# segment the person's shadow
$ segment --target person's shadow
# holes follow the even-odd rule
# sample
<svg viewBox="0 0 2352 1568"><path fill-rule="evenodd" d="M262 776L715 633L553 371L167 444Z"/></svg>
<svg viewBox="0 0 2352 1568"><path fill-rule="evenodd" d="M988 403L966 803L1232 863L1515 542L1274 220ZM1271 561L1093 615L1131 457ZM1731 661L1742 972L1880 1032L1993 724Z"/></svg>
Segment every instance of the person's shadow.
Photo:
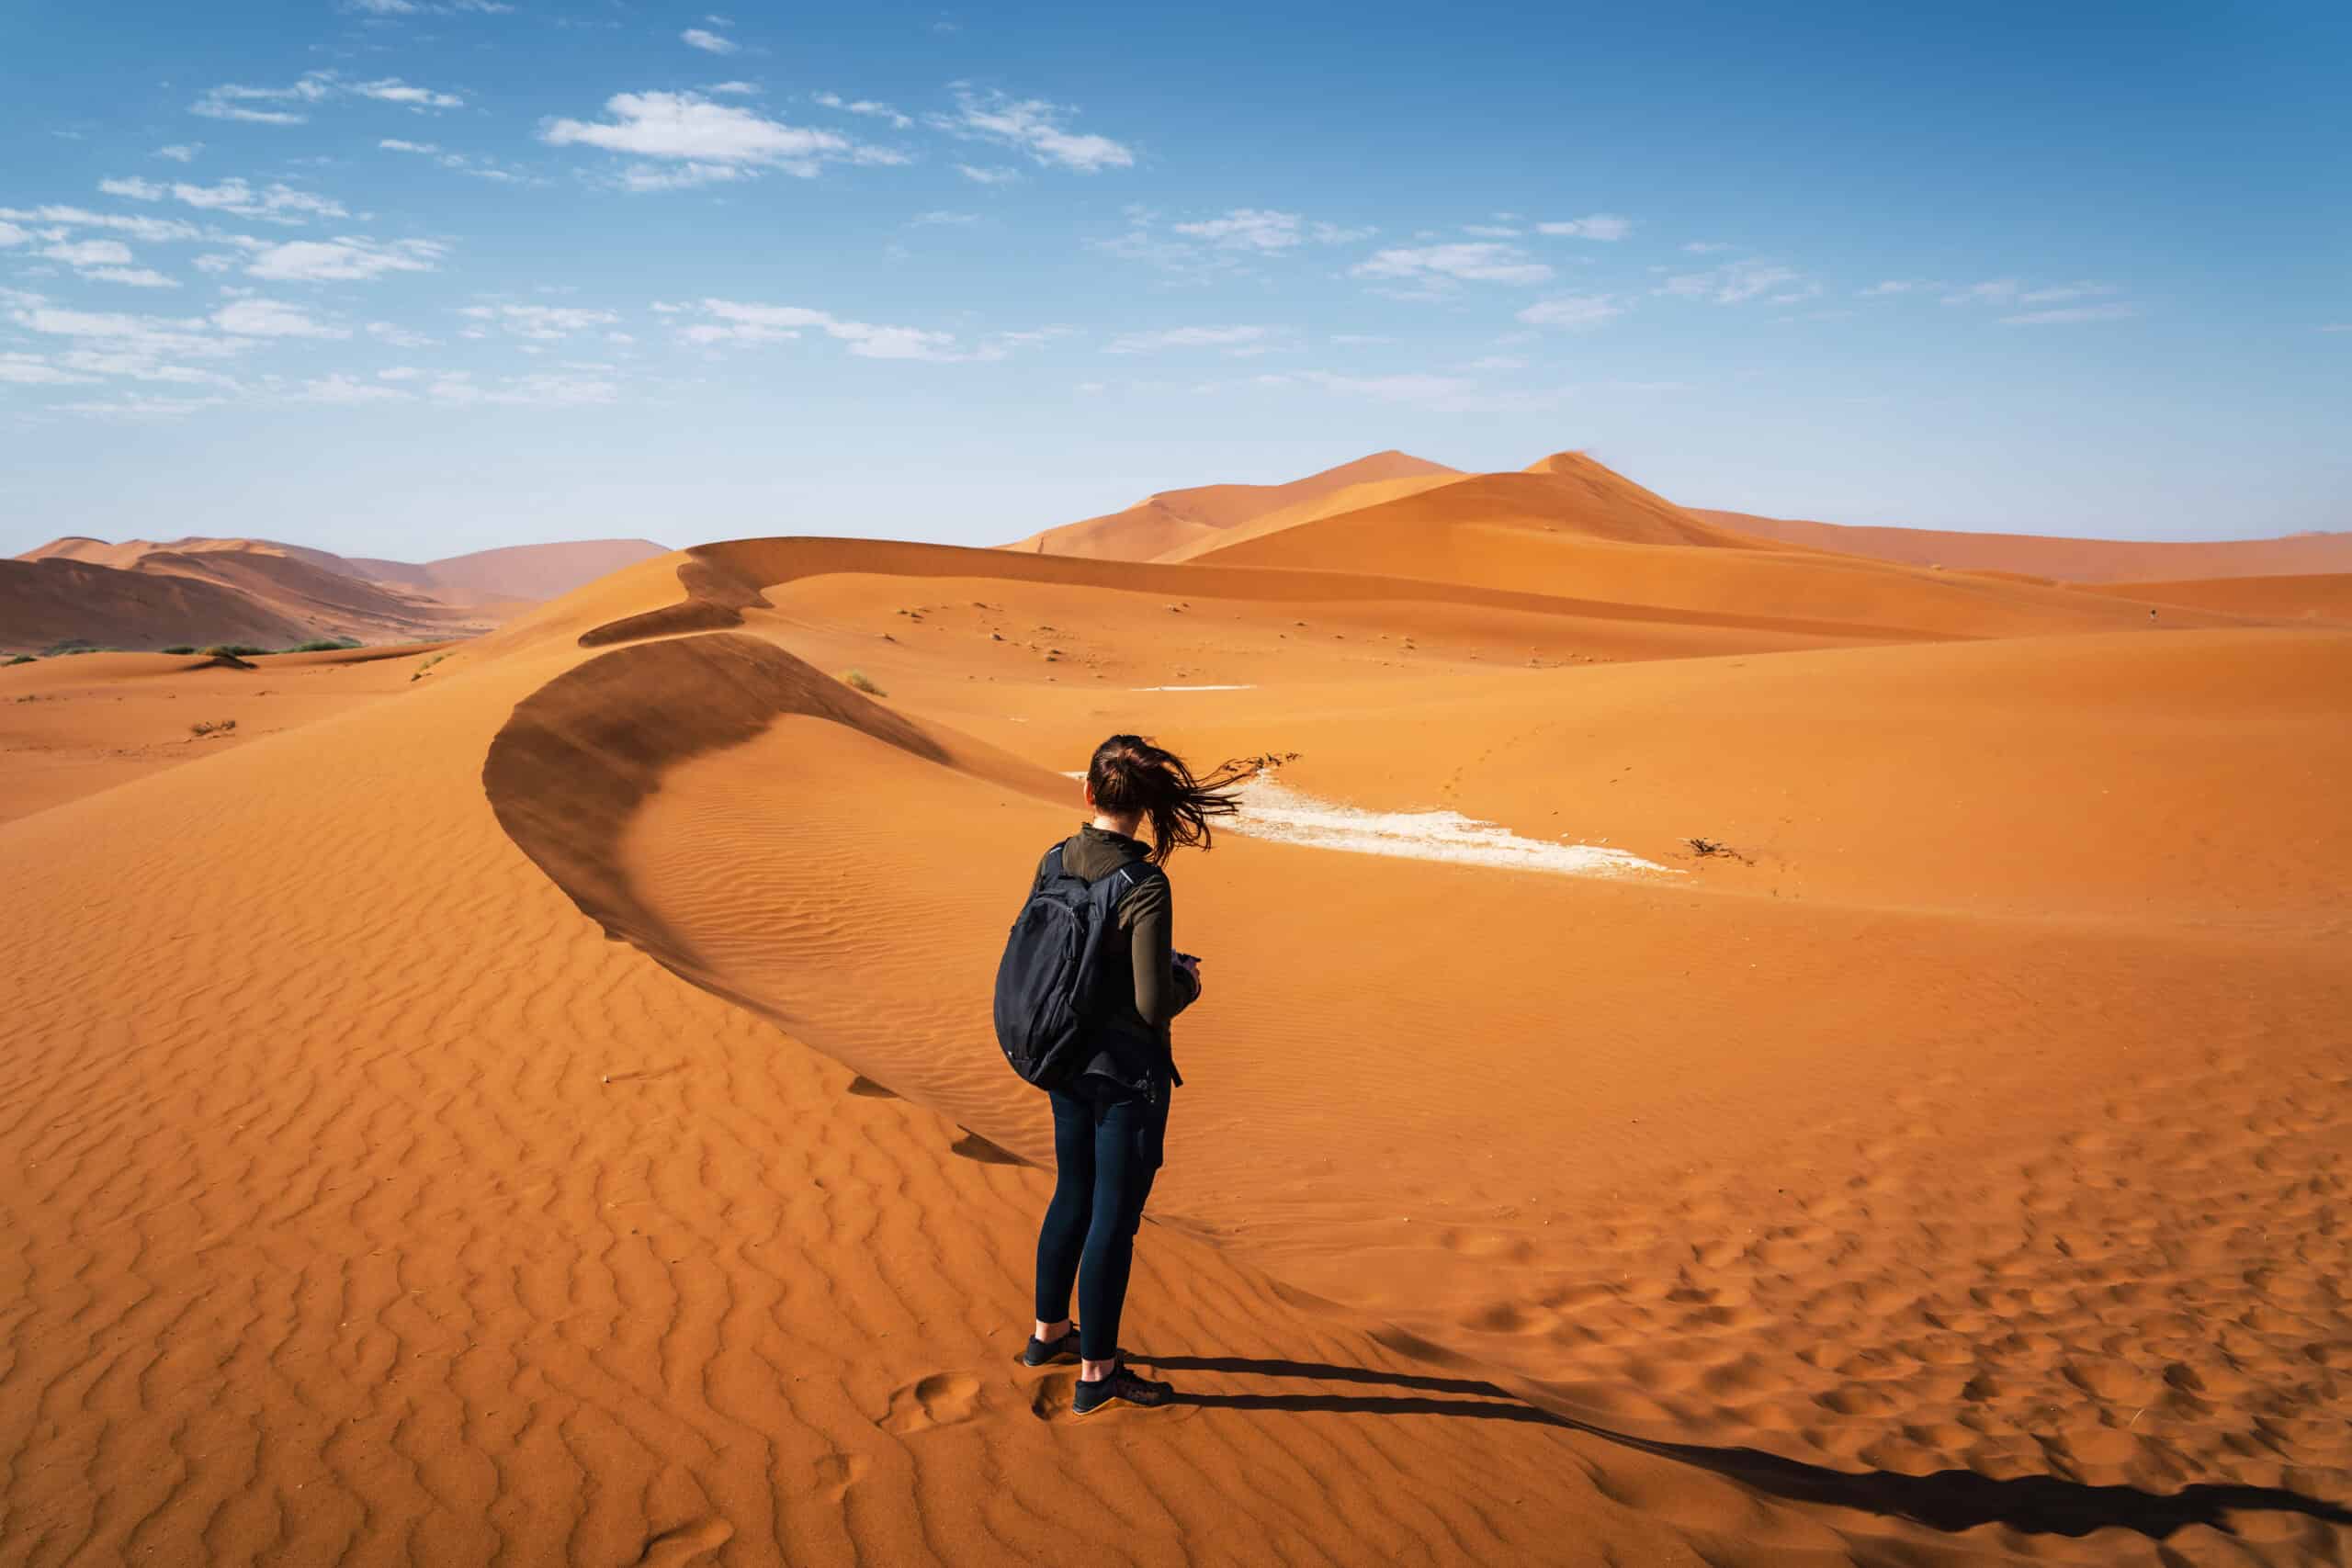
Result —
<svg viewBox="0 0 2352 1568"><path fill-rule="evenodd" d="M1623 1434L1530 1405L1494 1383L1450 1377L1379 1371L1327 1363L1211 1356L1151 1356L1135 1351L1132 1359L1159 1372L1194 1371L1352 1383L1407 1390L1406 1393L1176 1393L1174 1403L1214 1408L1381 1415L1425 1415L1521 1422L1578 1431L1625 1447L1699 1467L1778 1497L1877 1513L1949 1532L1996 1522L2024 1533L2076 1536L2120 1527L2159 1540L2191 1524L2230 1531L2224 1514L2233 1509L2293 1512L2333 1525L2352 1526L2352 1510L2282 1488L2199 1483L2167 1495L2124 1485L2090 1485L2045 1475L1997 1479L1960 1469L1923 1475L1834 1470L1753 1450L1654 1441Z"/></svg>

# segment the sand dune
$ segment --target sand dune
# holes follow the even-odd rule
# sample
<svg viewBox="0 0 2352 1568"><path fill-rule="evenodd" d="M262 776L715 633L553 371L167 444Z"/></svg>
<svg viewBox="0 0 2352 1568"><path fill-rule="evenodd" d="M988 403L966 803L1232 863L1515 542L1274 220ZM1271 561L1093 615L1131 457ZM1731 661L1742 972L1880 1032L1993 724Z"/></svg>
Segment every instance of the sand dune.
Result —
<svg viewBox="0 0 2352 1568"><path fill-rule="evenodd" d="M2086 583L2352 572L2352 532L2307 533L2264 539L2188 542L2133 541L1838 525L1693 508L1694 514L1733 530L1787 544L1955 570L2011 572L2046 579Z"/></svg>
<svg viewBox="0 0 2352 1568"><path fill-rule="evenodd" d="M1158 493L1123 511L1046 530L1004 547L1017 551L1129 560L1159 558L1271 513L1296 508L1357 486L1453 474L1453 469L1390 449L1294 481L1273 485L1219 484Z"/></svg>
<svg viewBox="0 0 2352 1568"><path fill-rule="evenodd" d="M164 543L66 536L0 563L0 651L36 650L70 639L98 646L154 649L179 643L253 642L267 647L331 637L384 643L475 634L512 618L527 603L551 598L628 564L663 553L661 547L639 539L517 547L421 564L343 558L325 551L265 540L196 537ZM206 582L210 588L160 589L143 578Z"/></svg>
<svg viewBox="0 0 2352 1568"><path fill-rule="evenodd" d="M313 677L395 686L277 733L0 824L1 1063L0 1559L617 1562L1368 1562L2293 1564L2352 1550L2344 1147L2352 1125L2345 813L2352 633L2269 626L2120 598L1756 548L1569 467L1505 489L1553 497L1513 526L1449 517L1446 485L1247 540L1238 565L1169 565L842 540L742 540L638 563L458 649L418 682L399 660ZM1069 1374L1015 1371L1047 1129L987 1037L986 981L1020 876L1079 811L1065 771L1108 728L1152 731L1198 759L1282 753L1284 785L1374 812L1454 810L1537 840L1627 850L1679 875L1560 877L1233 835L1176 865L1182 942L1208 953L1209 993L1178 1034L1186 1076L1129 1315L1129 1350L1198 1398L1172 1411L1068 1421ZM90 660L56 725L165 672Z"/></svg>
<svg viewBox="0 0 2352 1568"><path fill-rule="evenodd" d="M2060 588L1933 571L1822 552L1780 550L1687 513L1578 454L1562 454L1524 473L1478 476L1196 554L1201 565L1350 570L1415 580L1502 587L1654 607L1675 614L1740 614L1891 641L1940 636L2015 636L2126 626L2146 616L2105 598Z"/></svg>
<svg viewBox="0 0 2352 1568"><path fill-rule="evenodd" d="M2099 584L2097 591L2148 604L2180 606L2278 621L2352 624L2352 571L2288 576L2245 576L2167 581L2126 581Z"/></svg>

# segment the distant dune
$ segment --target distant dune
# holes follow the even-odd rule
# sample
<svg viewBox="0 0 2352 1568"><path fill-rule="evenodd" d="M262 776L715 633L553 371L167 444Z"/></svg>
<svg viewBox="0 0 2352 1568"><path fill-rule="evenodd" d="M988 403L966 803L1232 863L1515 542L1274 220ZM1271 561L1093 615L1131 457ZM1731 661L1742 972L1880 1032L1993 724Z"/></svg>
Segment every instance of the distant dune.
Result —
<svg viewBox="0 0 2352 1568"><path fill-rule="evenodd" d="M2242 576L2168 581L2121 581L2097 585L2096 592L2157 604L2181 606L2287 621L2326 621L2352 624L2352 572L2278 576Z"/></svg>
<svg viewBox="0 0 2352 1568"><path fill-rule="evenodd" d="M529 604L552 598L624 566L665 553L663 547L645 540L600 540L513 547L424 563L348 558L313 548L262 539L192 537L165 542L65 536L0 563L0 651L34 650L70 639L104 646L150 649L183 642L249 641L269 645L323 637L351 637L372 643L418 640L476 633L502 624Z"/></svg>
<svg viewBox="0 0 2352 1568"><path fill-rule="evenodd" d="M2250 540L2188 542L2132 541L1847 525L1773 518L1735 512L1691 509L1696 516L1755 536L1809 547L1957 570L2008 572L2086 583L2352 572L2352 532L2308 533Z"/></svg>
<svg viewBox="0 0 2352 1568"><path fill-rule="evenodd" d="M1269 513L1300 506L1358 485L1454 474L1456 470L1390 449L1286 483L1272 485L1220 484L1161 492L1122 511L1051 528L1004 547L1020 551L1129 560L1153 559L1210 539Z"/></svg>

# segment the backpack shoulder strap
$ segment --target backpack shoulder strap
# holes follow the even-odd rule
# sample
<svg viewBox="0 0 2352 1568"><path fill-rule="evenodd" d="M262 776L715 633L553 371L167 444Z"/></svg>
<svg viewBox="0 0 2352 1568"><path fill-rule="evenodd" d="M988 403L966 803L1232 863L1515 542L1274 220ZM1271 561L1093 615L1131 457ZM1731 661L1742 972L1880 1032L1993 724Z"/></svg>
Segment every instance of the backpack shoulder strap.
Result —
<svg viewBox="0 0 2352 1568"><path fill-rule="evenodd" d="M1093 884L1095 888L1107 894L1104 906L1106 909L1115 908L1130 893L1155 876L1165 876L1160 868L1144 859L1124 862Z"/></svg>

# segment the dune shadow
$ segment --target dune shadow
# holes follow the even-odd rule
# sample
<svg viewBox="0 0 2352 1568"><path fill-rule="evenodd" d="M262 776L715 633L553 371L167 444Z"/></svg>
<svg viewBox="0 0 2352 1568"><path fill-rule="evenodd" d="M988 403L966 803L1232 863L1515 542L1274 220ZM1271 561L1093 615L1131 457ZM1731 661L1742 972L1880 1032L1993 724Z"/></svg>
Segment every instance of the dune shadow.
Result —
<svg viewBox="0 0 2352 1568"><path fill-rule="evenodd" d="M1996 1523L2024 1533L2075 1537L2119 1527L2158 1540L2196 1524L2233 1534L2226 1513L2258 1510L2295 1513L2335 1526L2352 1526L2352 1509L2282 1488L2199 1482L2165 1495L2126 1485L2092 1485L2044 1474L2001 1479L1957 1469L1916 1475L1883 1471L1839 1471L1754 1450L1658 1441L1634 1437L1533 1406L1490 1382L1384 1371L1317 1362L1216 1356L1152 1356L1137 1351L1132 1359L1157 1372L1193 1371L1385 1386L1411 1391L1404 1394L1176 1393L1176 1403L1209 1408L1374 1415L1429 1415L1556 1427L1710 1472L1774 1497L1874 1513L1949 1533Z"/></svg>

